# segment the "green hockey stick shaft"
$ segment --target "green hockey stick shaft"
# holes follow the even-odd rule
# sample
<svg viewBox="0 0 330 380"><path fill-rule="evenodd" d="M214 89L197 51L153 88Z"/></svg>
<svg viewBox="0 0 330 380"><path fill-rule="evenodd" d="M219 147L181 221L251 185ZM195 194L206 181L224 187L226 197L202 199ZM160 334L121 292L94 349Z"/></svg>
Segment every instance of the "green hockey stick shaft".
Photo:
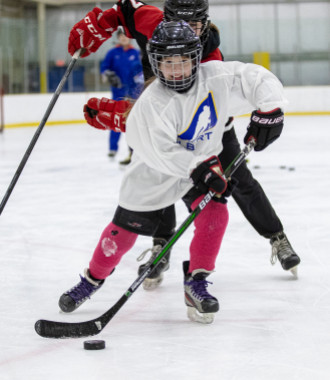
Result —
<svg viewBox="0 0 330 380"><path fill-rule="evenodd" d="M92 320L81 322L61 322L46 320L38 320L35 324L35 331L41 336L47 338L75 338L92 336L100 333L103 329L117 313L141 284L152 272L157 266L161 259L183 234L198 215L210 201L216 193L209 191L198 205L186 219L169 241L164 247L152 263L147 266L143 272L138 277L129 288L112 307L99 317ZM255 141L253 140L248 143L241 152L235 158L228 167L225 172L226 178L229 178L244 160L247 155L254 147Z"/></svg>

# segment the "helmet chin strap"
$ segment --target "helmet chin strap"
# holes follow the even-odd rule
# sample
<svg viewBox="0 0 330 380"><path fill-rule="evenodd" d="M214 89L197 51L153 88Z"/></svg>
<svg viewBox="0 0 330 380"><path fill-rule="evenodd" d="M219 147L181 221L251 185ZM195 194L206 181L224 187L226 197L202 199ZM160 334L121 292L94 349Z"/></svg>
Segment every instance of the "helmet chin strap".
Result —
<svg viewBox="0 0 330 380"><path fill-rule="evenodd" d="M191 89L195 81L194 79L187 88L186 86L185 88L180 90L176 90L176 92L181 93L179 94L184 93L185 93Z"/></svg>
<svg viewBox="0 0 330 380"><path fill-rule="evenodd" d="M208 38L210 25L210 20L208 19L204 22L203 23L203 28L202 28L200 36L199 35L202 45L204 46Z"/></svg>

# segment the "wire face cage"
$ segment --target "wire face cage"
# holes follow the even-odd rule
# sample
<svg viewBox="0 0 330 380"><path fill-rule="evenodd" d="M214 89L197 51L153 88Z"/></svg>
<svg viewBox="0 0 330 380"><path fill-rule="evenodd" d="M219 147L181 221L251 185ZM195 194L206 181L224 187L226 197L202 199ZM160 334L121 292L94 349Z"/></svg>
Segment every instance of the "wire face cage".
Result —
<svg viewBox="0 0 330 380"><path fill-rule="evenodd" d="M178 92L187 91L193 84L197 75L202 53L200 48L184 55L177 54L173 55L166 55L154 53L149 53L149 59L154 73L164 85Z"/></svg>

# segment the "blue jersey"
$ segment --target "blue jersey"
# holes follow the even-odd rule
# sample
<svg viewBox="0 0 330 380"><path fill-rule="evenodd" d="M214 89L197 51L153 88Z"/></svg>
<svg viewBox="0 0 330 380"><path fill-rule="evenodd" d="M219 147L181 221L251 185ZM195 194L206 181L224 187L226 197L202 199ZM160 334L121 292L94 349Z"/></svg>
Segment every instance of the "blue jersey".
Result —
<svg viewBox="0 0 330 380"><path fill-rule="evenodd" d="M122 46L118 45L114 48L109 50L101 64L101 74L108 70L114 71L120 79L122 84L121 88L111 87L114 100L119 100L125 97L130 97L136 99L140 94L142 90L144 81L143 77L142 68L139 51L130 45L128 49L124 50Z"/></svg>

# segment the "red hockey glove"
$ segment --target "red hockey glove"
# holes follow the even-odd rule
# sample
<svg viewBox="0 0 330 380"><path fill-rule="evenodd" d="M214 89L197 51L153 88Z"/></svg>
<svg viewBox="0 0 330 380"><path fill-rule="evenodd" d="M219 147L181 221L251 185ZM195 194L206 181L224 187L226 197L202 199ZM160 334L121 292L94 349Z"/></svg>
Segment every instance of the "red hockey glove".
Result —
<svg viewBox="0 0 330 380"><path fill-rule="evenodd" d="M227 182L223 176L222 177L223 172L220 161L217 156L213 156L206 160L196 167L191 174L191 177L195 185L201 192L206 193L210 190L214 191L216 193L220 194L224 193L227 187Z"/></svg>
<svg viewBox="0 0 330 380"><path fill-rule="evenodd" d="M255 151L260 151L264 149L279 137L282 131L283 127L284 115L282 111L278 108L274 110L269 112L253 111L251 116L250 123L247 129L247 132L244 138L244 142L246 145L252 136L256 140L256 144L254 148Z"/></svg>
<svg viewBox="0 0 330 380"><path fill-rule="evenodd" d="M112 130L118 132L125 132L126 128L126 111L132 106L130 102L123 100L117 101L110 99L104 98L100 99L96 98L91 98L84 106L84 116L88 124L98 129L108 130Z"/></svg>
<svg viewBox="0 0 330 380"><path fill-rule="evenodd" d="M85 48L85 51L81 57L86 57L91 53L96 52L103 42L112 36L112 33L118 28L118 19L115 10L109 9L105 15L100 8L96 7L91 11L80 21L74 25L70 32L68 44L68 51L72 56L79 48Z"/></svg>

